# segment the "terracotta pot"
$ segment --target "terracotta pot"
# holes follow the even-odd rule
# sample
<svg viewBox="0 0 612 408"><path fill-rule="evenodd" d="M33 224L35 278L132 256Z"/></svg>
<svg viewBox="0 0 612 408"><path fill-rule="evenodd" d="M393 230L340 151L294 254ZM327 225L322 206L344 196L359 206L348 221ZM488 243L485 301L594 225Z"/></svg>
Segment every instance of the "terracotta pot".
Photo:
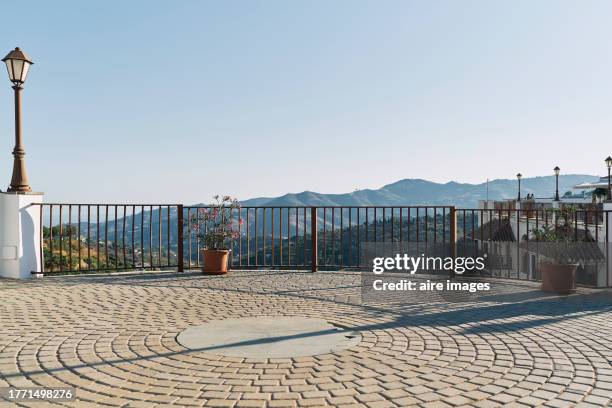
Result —
<svg viewBox="0 0 612 408"><path fill-rule="evenodd" d="M204 262L202 270L204 274L215 275L220 275L228 273L228 264L229 250L205 249L201 249L201 258Z"/></svg>
<svg viewBox="0 0 612 408"><path fill-rule="evenodd" d="M551 292L561 294L567 294L574 293L576 289L576 274L577 264L566 264L544 263L540 263L541 278L542 282L541 289L546 292Z"/></svg>

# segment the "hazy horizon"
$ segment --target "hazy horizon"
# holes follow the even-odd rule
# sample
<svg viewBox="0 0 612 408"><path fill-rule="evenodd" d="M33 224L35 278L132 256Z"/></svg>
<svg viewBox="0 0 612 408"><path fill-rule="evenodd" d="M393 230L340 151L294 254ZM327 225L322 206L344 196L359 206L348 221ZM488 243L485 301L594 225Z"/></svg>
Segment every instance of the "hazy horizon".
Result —
<svg viewBox="0 0 612 408"><path fill-rule="evenodd" d="M34 60L23 94L23 124L27 171L33 190L46 192L46 202L198 202L217 193L245 198L277 196L296 191L335 193L378 188L405 178L420 178L442 183L452 180L478 185L488 179L513 179L515 174L547 176L557 164L564 174L605 174L604 158L611 154L612 54L610 47L612 2L541 1L491 2L484 1L440 2L391 1L285 2L268 0L248 2L166 1L103 2L6 2L0 8L9 17L0 28L3 54L18 45ZM0 91L0 190L8 186L12 169L13 127L13 96L3 68Z"/></svg>
<svg viewBox="0 0 612 408"><path fill-rule="evenodd" d="M287 195L296 195L304 193L313 193L329 195L341 195L350 194L358 191L369 190L375 191L396 183L408 180L420 180L441 185L447 185L453 183L472 186L484 186L488 183L503 182L507 182L516 183L516 178L500 178L485 180L481 182L468 183L455 180L451 180L444 182L438 182L421 178L405 178L369 188L364 188L351 190L335 191L302 190L288 191L277 195L263 196L237 197L242 201L246 201L256 199L264 199L281 197ZM530 180L548 177L551 179L550 191L538 191L538 198L550 196L554 195L554 175L539 175L541 176L522 177L523 193L527 190L527 186ZM564 174L560 176L560 185L564 177L602 177L598 175L588 174ZM209 203L211 197L205 197L198 203ZM568 189L560 187L562 195Z"/></svg>

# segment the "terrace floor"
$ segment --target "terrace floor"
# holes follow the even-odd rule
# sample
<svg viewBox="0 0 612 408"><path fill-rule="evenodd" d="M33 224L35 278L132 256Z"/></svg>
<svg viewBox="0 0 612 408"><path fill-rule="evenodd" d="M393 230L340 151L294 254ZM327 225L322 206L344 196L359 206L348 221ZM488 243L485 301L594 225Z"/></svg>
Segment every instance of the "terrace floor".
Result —
<svg viewBox="0 0 612 408"><path fill-rule="evenodd" d="M253 407L352 406L372 407L523 406L609 406L612 393L612 292L583 289L569 297L546 296L531 282L493 281L492 290L487 296L455 298L433 294L427 299L411 300L406 295L362 304L359 272L233 271L225 277L206 277L192 272L94 277L51 277L30 281L0 280L0 386L75 386L78 400L62 403L71 406L186 406ZM361 342L355 347L332 354L298 358L260 359L218 356L211 352L187 350L176 341L177 334L187 327L214 320L247 316L300 316L320 318L361 333Z"/></svg>

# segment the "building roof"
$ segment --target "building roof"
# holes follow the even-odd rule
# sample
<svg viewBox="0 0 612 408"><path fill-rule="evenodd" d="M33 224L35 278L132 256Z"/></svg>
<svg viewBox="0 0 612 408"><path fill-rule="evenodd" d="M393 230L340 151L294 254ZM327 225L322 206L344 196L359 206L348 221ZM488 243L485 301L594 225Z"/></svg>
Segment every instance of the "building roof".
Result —
<svg viewBox="0 0 612 408"><path fill-rule="evenodd" d="M601 177L599 181L593 182L586 182L578 184L573 187L575 189L589 189L602 188L607 189L608 185L608 178L606 175L605 177Z"/></svg>
<svg viewBox="0 0 612 408"><path fill-rule="evenodd" d="M509 220L505 218L503 219L494 219L482 225L477 229L469 234L470 239L481 240L494 241L515 242L516 239Z"/></svg>

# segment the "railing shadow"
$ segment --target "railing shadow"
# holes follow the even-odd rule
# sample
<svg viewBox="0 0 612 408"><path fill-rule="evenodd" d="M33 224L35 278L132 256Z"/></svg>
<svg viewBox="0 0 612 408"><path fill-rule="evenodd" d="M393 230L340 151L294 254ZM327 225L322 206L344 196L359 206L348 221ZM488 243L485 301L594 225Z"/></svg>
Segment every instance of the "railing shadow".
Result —
<svg viewBox="0 0 612 408"><path fill-rule="evenodd" d="M498 283L505 287L506 292L481 295L475 300L455 303L447 298L433 297L415 301L401 300L389 306L366 304L360 301L339 300L334 291L341 289L358 289L361 284L352 284L332 285L324 287L306 287L287 290L259 290L251 288L245 289L211 285L202 286L168 285L165 281L171 281L177 278L181 280L188 278L198 283L222 281L227 277L203 277L197 273L186 277L184 273L171 276L159 277L147 277L140 285L149 287L152 282L158 283L162 279L163 288L202 289L243 294L253 294L267 296L277 296L334 303L340 305L356 307L359 313L365 312L375 316L396 316L395 321L415 325L445 324L454 326L463 324L512 318L528 315L555 317L567 317L586 312L606 312L612 309L612 291L604 290L594 290L590 293L575 294L570 296L559 296L534 289L534 285L522 285L512 282L503 281ZM131 280L121 281L109 279L105 284L120 285L134 285ZM230 279L243 278L254 278L253 274L232 275ZM329 296L312 294L311 293L329 291ZM293 274L297 272L273 272L280 275ZM360 298L360 292L355 292L353 297ZM521 288L514 292L507 292L516 287ZM344 275L357 275L353 272ZM312 276L309 272L304 275Z"/></svg>

